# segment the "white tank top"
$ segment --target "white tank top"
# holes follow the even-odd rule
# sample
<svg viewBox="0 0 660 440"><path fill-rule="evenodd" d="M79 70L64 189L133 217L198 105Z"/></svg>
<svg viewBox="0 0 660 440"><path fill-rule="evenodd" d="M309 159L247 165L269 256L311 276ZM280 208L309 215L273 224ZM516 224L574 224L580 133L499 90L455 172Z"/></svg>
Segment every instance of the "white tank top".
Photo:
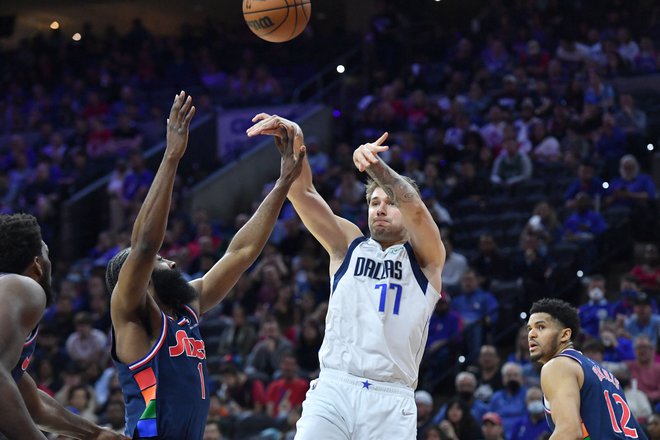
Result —
<svg viewBox="0 0 660 440"><path fill-rule="evenodd" d="M359 237L351 243L344 260L332 278L331 292L326 320L325 336L319 354L321 369L328 368L379 381L399 383L413 388L417 385L419 366L425 348L430 317L440 296L427 280L415 258L412 248L409 243L394 245L384 251L376 240L365 237Z"/></svg>

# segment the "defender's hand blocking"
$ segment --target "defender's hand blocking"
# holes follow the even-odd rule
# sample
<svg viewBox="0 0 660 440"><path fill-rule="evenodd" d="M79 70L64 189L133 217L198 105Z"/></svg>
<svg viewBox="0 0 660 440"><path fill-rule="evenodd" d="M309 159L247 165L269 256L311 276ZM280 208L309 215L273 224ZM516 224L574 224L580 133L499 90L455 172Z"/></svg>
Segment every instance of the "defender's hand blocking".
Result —
<svg viewBox="0 0 660 440"><path fill-rule="evenodd" d="M360 172L363 172L372 165L379 161L377 154L389 150L388 146L380 145L388 138L388 134L386 131L380 138L373 143L369 143L361 145L354 151L353 160L356 167Z"/></svg>
<svg viewBox="0 0 660 440"><path fill-rule="evenodd" d="M167 122L167 128L166 141L167 139L166 153L170 154L177 159L181 158L185 152L188 140L190 122L195 113L195 108L192 104L192 98L186 94L183 90L176 95Z"/></svg>
<svg viewBox="0 0 660 440"><path fill-rule="evenodd" d="M293 139L293 151L297 153L294 156L295 160L304 148L304 138L303 133L299 125L292 121L276 115L271 115L264 113L260 113L251 120L256 123L245 132L250 138L259 135L270 135L275 137L275 142L281 154L287 147L285 138L289 137Z"/></svg>
<svg viewBox="0 0 660 440"><path fill-rule="evenodd" d="M306 147L302 144L296 150L295 143L295 132L292 127L286 127L284 138L278 137L275 138L280 140L276 142L281 155L281 169L280 178L285 185L290 185L300 174L302 169L303 159L306 152Z"/></svg>

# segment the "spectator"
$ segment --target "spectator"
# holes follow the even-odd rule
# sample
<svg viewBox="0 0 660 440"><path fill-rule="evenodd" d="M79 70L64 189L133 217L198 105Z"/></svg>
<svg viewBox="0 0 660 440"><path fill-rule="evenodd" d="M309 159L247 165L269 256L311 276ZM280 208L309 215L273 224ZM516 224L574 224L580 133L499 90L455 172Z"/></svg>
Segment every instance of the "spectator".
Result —
<svg viewBox="0 0 660 440"><path fill-rule="evenodd" d="M421 366L423 372L422 376L425 387L432 391L434 390L438 383L438 372L442 367L450 362L450 357L458 340L458 336L462 330L463 324L462 319L459 313L450 308L451 298L447 292L442 292L441 296L436 305L429 322L428 336Z"/></svg>
<svg viewBox="0 0 660 440"><path fill-rule="evenodd" d="M107 338L105 334L99 330L92 327L93 322L90 314L86 312L78 312L74 318L75 331L66 339L66 350L69 356L75 361L81 365L87 365L94 362L102 363L102 359L107 359Z"/></svg>
<svg viewBox="0 0 660 440"><path fill-rule="evenodd" d="M296 353L297 361L301 368L301 374L308 377L317 377L319 370L319 358L318 354L323 340L323 334L319 325L315 320L308 318L303 321L300 331Z"/></svg>
<svg viewBox="0 0 660 440"><path fill-rule="evenodd" d="M637 265L632 268L630 272L638 281L639 286L649 293L654 294L660 293L660 257L658 253L658 247L654 244L647 244L644 248L643 260L642 264Z"/></svg>
<svg viewBox="0 0 660 440"><path fill-rule="evenodd" d="M501 359L495 346L491 345L482 345L480 349L477 365L468 368L474 370L479 382L479 386L475 392L475 397L487 403L494 392L501 390L504 387L500 370L500 365Z"/></svg>
<svg viewBox="0 0 660 440"><path fill-rule="evenodd" d="M203 436L203 440L222 440L222 435L218 423L212 420L207 420L204 431Z"/></svg>
<svg viewBox="0 0 660 440"><path fill-rule="evenodd" d="M660 315L653 312L649 297L646 293L640 292L635 301L634 314L626 320L625 327L626 331L634 338L643 334L649 338L654 348L657 347L660 334Z"/></svg>
<svg viewBox="0 0 660 440"><path fill-rule="evenodd" d="M658 54L654 47L654 43L652 39L647 36L643 36L640 41L640 51L634 59L634 69L640 73L656 73L658 70Z"/></svg>
<svg viewBox="0 0 660 440"><path fill-rule="evenodd" d="M578 263L580 268L586 275L590 275L598 258L598 237L606 230L607 226L602 216L592 208L592 201L589 195L585 193L581 193L576 196L576 204L575 213L568 217L564 223L564 240L571 242L577 243L580 249L578 256Z"/></svg>
<svg viewBox="0 0 660 440"><path fill-rule="evenodd" d="M498 413L502 419L504 430L507 434L507 437L511 435L514 425L518 418L523 417L526 413L526 405L525 401L527 389L523 386L522 367L516 363L508 362L504 364L501 371L503 383L505 388L494 393L489 402L489 411Z"/></svg>
<svg viewBox="0 0 660 440"><path fill-rule="evenodd" d="M105 413L105 424L101 425L117 433L123 434L125 430L124 405L122 400L113 400L109 401L105 408L104 415Z"/></svg>
<svg viewBox="0 0 660 440"><path fill-rule="evenodd" d="M274 418L286 419L290 411L302 405L309 386L308 382L298 376L298 367L295 355L291 352L285 352L280 357L280 377L269 384L266 392L267 396L266 410L268 415Z"/></svg>
<svg viewBox="0 0 660 440"><path fill-rule="evenodd" d="M419 440L423 439L427 428L432 425L433 398L429 392L422 390L417 390L415 393L415 401L417 409L417 439Z"/></svg>
<svg viewBox="0 0 660 440"><path fill-rule="evenodd" d="M617 166L626 152L627 146L627 141L625 133L617 126L615 117L609 113L605 113L602 117L602 124L595 144L597 156L603 165L603 174L605 178L613 178ZM610 190L614 189L610 186Z"/></svg>
<svg viewBox="0 0 660 440"><path fill-rule="evenodd" d="M464 371L457 374L454 382L455 388L458 398L466 404L471 414L475 420L481 420L481 418L487 411L487 405L481 400L475 397L475 393L477 389L477 381L476 377L472 372ZM432 422L435 426L445 419L448 406L448 404L443 404L434 417Z"/></svg>
<svg viewBox="0 0 660 440"><path fill-rule="evenodd" d="M257 372L265 374L269 379L280 365L282 354L289 352L293 349L292 343L282 336L277 321L271 317L266 317L262 323L259 342L254 346L247 359L246 371L251 372Z"/></svg>
<svg viewBox="0 0 660 440"><path fill-rule="evenodd" d="M489 233L485 233L479 236L478 252L477 256L472 260L471 265L480 276L479 282L487 289L493 279L501 280L509 278L510 261L498 249L493 235Z"/></svg>
<svg viewBox="0 0 660 440"><path fill-rule="evenodd" d="M94 413L93 402L92 395L86 385L80 384L71 387L68 391L68 400L67 398L68 405L66 408L70 411L95 424L97 418Z"/></svg>
<svg viewBox="0 0 660 440"><path fill-rule="evenodd" d="M605 348L604 359L607 362L622 362L628 360L634 359L634 354L631 340L627 337L616 322L612 320L604 320L601 322L600 339Z"/></svg>
<svg viewBox="0 0 660 440"><path fill-rule="evenodd" d="M531 156L537 163L544 164L556 163L560 161L562 155L559 142L555 137L547 133L543 122L538 122L532 125L530 139L532 146Z"/></svg>
<svg viewBox="0 0 660 440"><path fill-rule="evenodd" d="M227 355L238 356L239 359L245 360L255 344L257 337L255 329L253 325L247 321L246 312L241 303L235 302L232 307L230 324L223 331L220 337L218 349L218 354L223 355Z"/></svg>
<svg viewBox="0 0 660 440"><path fill-rule="evenodd" d="M546 201L537 203L532 212L532 215L525 225L522 235L527 236L532 235L538 238L540 246L540 250L543 254L547 254L547 248L560 240L562 231L555 209Z"/></svg>
<svg viewBox="0 0 660 440"><path fill-rule="evenodd" d="M449 291L457 291L462 277L468 269L467 258L463 255L454 251L452 242L445 237L443 241L446 251L446 258L442 273L443 287Z"/></svg>
<svg viewBox="0 0 660 440"><path fill-rule="evenodd" d="M592 163L588 161L583 161L578 168L576 179L572 181L564 195L565 204L567 208L575 208L577 195L583 192L588 194L593 199L597 201L604 195L603 182L600 178L594 175L594 167Z"/></svg>
<svg viewBox="0 0 660 440"><path fill-rule="evenodd" d="M254 413L259 414L265 411L267 400L265 387L262 381L257 378L250 377L233 363L225 364L221 369L221 384L219 393L228 404L231 409L231 413L240 417L250 413Z"/></svg>
<svg viewBox="0 0 660 440"><path fill-rule="evenodd" d="M530 363L529 345L528 338L528 333L527 326L523 325L519 330L517 334L516 342L514 352L509 355L507 359L507 363L515 363L523 367L524 367Z"/></svg>
<svg viewBox="0 0 660 440"><path fill-rule="evenodd" d="M626 364L619 364L617 368L610 372L618 379L620 387L624 391L627 403L633 416L638 420L642 425L653 412L649 399L643 391L639 390L638 385L636 380L631 381L631 374Z"/></svg>
<svg viewBox="0 0 660 440"><path fill-rule="evenodd" d="M652 414L649 418L647 422L646 426L649 436L649 440L660 440L660 414Z"/></svg>
<svg viewBox="0 0 660 440"><path fill-rule="evenodd" d="M493 412L487 412L482 418L482 424L481 431L483 440L505 440L506 438L504 429L502 423L502 419L497 413Z"/></svg>
<svg viewBox="0 0 660 440"><path fill-rule="evenodd" d="M469 408L465 402L457 398L453 398L447 404L447 409L445 418L438 424L441 432L441 438L444 440L456 440L473 439L478 438L480 431L479 426L471 414Z"/></svg>
<svg viewBox="0 0 660 440"><path fill-rule="evenodd" d="M647 128L647 117L645 112L636 107L633 97L630 93L621 93L619 100L619 109L616 113L616 123L624 132L631 145L634 141L641 142L645 139Z"/></svg>
<svg viewBox="0 0 660 440"><path fill-rule="evenodd" d="M545 415L542 392L539 387L530 387L527 391L525 399L526 405L526 414L519 420L515 422L510 434L506 437L510 440L536 440L540 438L542 434L546 433L550 434L551 432L545 420Z"/></svg>
<svg viewBox="0 0 660 440"><path fill-rule="evenodd" d="M491 180L494 184L508 188L517 184L530 178L532 174L532 164L526 153L519 151L516 139L508 139L503 142L503 151L494 162L491 174Z"/></svg>
<svg viewBox="0 0 660 440"><path fill-rule="evenodd" d="M455 296L452 303L452 308L460 313L465 325L465 329L463 335L468 350L468 359L473 359L476 355L476 350L483 345L485 333L490 333L497 321L498 317L498 302L492 294L481 289L479 285L477 275L474 270L470 269L463 274L461 281L461 289L460 294Z"/></svg>
<svg viewBox="0 0 660 440"><path fill-rule="evenodd" d="M606 280L601 274L595 274L590 277L587 289L587 293L589 299L587 303L581 305L578 310L582 330L592 338L598 338L600 323L605 319L611 317L612 304L606 298Z"/></svg>

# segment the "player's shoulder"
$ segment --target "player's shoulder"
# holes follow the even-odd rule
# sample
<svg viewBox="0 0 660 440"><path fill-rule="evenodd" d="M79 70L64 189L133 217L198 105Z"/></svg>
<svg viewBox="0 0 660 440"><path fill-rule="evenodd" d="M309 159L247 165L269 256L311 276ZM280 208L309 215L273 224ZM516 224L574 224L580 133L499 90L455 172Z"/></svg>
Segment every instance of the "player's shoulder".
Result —
<svg viewBox="0 0 660 440"><path fill-rule="evenodd" d="M35 280L27 276L19 274L3 274L0 278L0 296L11 296L18 293L29 296L41 296L43 293L43 287Z"/></svg>
<svg viewBox="0 0 660 440"><path fill-rule="evenodd" d="M561 354L554 357L544 364L541 371L546 376L550 375L555 376L555 375L570 374L573 372L577 373L581 368L582 363L580 359L574 356L570 356L567 354Z"/></svg>

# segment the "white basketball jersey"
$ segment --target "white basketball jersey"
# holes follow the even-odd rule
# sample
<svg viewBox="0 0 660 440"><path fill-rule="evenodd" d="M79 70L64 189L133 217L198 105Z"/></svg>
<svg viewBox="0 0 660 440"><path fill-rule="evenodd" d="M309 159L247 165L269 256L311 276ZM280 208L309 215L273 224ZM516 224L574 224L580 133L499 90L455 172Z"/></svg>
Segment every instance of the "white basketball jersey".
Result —
<svg viewBox="0 0 660 440"><path fill-rule="evenodd" d="M325 336L319 354L321 368L339 370L357 376L380 381L400 383L414 389L417 385L419 366L425 348L430 317L440 296L427 280L416 260L412 248L408 243L395 245L383 250L378 242L368 237L359 237L351 243L344 260L332 279L331 292L326 320Z"/></svg>

